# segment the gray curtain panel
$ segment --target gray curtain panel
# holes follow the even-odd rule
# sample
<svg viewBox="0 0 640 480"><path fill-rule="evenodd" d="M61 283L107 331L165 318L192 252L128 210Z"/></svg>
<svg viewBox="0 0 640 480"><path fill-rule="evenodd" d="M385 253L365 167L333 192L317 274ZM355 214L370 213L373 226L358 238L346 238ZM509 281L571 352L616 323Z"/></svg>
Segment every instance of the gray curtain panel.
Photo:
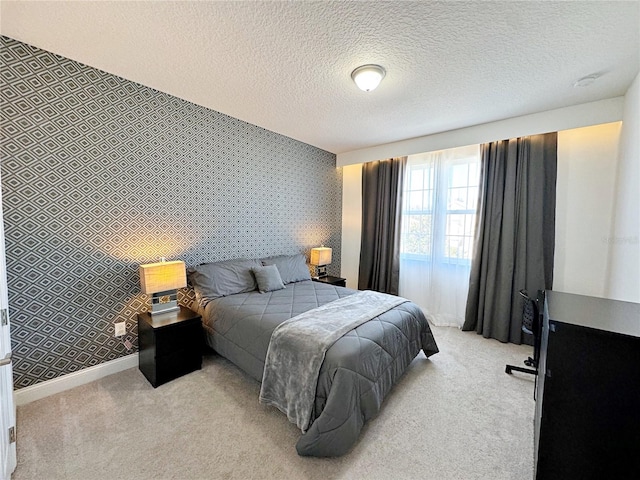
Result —
<svg viewBox="0 0 640 480"><path fill-rule="evenodd" d="M407 156L379 161L371 162L363 164L362 181L362 197L363 201L361 246L358 289L363 290L367 289L397 295L399 280L399 260L403 182Z"/></svg>
<svg viewBox="0 0 640 480"><path fill-rule="evenodd" d="M531 344L531 339L523 339L522 324L522 300L517 291L525 288L534 299L537 290L552 289L555 236L555 218L557 159L557 133L545 134L483 144L481 150L481 172L477 222L465 319L463 330L474 330L485 337L518 344L524 341Z"/></svg>

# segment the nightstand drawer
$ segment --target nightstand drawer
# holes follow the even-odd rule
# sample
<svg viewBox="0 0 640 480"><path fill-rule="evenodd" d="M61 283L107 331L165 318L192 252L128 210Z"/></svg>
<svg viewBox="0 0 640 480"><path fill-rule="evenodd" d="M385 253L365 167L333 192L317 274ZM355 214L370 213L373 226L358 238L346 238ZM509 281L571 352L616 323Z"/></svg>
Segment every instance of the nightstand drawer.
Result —
<svg viewBox="0 0 640 480"><path fill-rule="evenodd" d="M177 325L172 325L171 328L162 328L155 330L155 335L156 357L158 358L176 351L183 350L202 351L202 341L203 335L201 322L199 318L190 321L181 323Z"/></svg>
<svg viewBox="0 0 640 480"><path fill-rule="evenodd" d="M156 386L177 378L188 373L201 369L202 365L202 357L200 353L186 350L180 350L164 356L156 358L155 365L155 370Z"/></svg>

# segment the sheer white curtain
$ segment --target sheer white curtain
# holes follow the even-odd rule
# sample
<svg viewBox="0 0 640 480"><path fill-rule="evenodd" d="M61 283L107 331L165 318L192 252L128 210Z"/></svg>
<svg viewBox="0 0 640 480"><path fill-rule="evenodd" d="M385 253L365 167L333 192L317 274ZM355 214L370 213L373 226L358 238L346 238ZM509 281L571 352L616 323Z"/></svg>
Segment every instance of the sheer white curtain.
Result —
<svg viewBox="0 0 640 480"><path fill-rule="evenodd" d="M434 325L463 326L469 281L478 191L479 164L480 152L479 145L409 156L405 175L401 238L399 295L409 299L420 306Z"/></svg>

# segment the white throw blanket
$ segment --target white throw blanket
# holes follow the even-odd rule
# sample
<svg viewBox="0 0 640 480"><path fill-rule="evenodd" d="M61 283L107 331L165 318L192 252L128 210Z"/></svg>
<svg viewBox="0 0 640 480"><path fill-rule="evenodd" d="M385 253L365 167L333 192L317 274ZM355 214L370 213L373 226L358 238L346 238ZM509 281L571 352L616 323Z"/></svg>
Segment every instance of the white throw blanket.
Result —
<svg viewBox="0 0 640 480"><path fill-rule="evenodd" d="M289 420L297 425L304 433L310 426L319 372L328 348L349 331L399 305L409 300L399 297L371 291L363 291L337 300L303 313L280 324L272 333L266 359L259 401L264 404L273 405L286 414Z"/></svg>

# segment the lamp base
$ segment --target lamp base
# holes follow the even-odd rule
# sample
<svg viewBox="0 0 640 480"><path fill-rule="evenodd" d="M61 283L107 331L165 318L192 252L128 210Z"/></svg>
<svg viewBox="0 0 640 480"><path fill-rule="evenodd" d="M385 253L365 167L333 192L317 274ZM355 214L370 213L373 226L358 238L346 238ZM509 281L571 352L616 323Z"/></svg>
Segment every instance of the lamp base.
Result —
<svg viewBox="0 0 640 480"><path fill-rule="evenodd" d="M169 290L171 291L159 292L152 294L151 303L151 309L149 313L153 316L177 311L180 309L177 300L177 290Z"/></svg>
<svg viewBox="0 0 640 480"><path fill-rule="evenodd" d="M317 266L317 277L319 278L323 278L328 276L327 271L327 266L325 265L319 266L321 265Z"/></svg>

